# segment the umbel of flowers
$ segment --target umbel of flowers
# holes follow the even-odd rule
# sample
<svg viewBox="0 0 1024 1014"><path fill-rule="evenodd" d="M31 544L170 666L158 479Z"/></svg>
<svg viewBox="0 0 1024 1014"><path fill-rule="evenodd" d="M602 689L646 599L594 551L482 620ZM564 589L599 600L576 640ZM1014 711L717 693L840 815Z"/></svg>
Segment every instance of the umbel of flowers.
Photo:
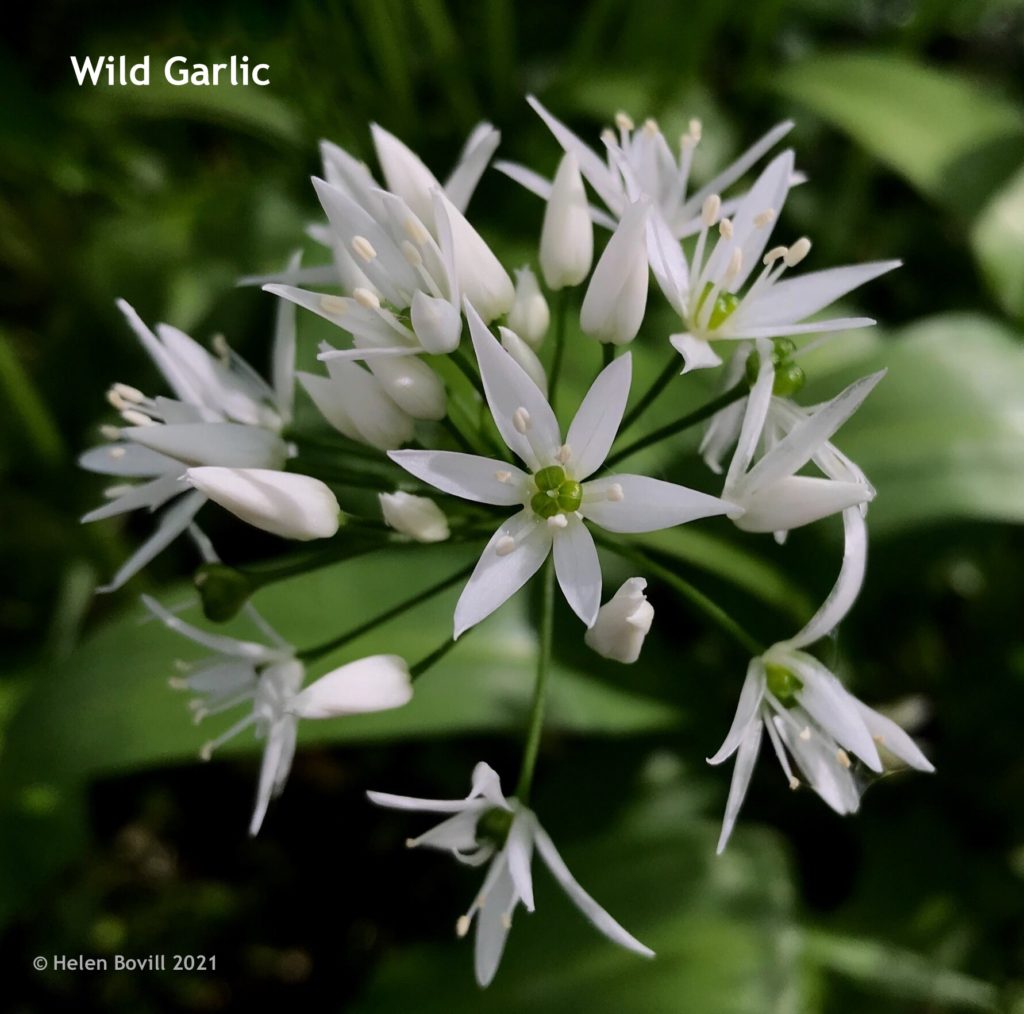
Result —
<svg viewBox="0 0 1024 1014"><path fill-rule="evenodd" d="M106 586L119 588L181 534L188 533L203 558L194 580L208 621L245 613L256 630L251 642L187 622L151 598L145 604L161 622L209 652L171 681L191 693L195 721L235 715L204 747L203 758L228 739L251 729L265 743L250 833L259 832L273 797L285 788L300 722L406 706L418 678L532 579L541 584L536 677L517 787L506 797L496 772L481 762L465 799L419 799L371 791L376 805L439 815L442 821L408 843L447 851L462 864L485 867L479 893L455 924L461 937L475 924L476 978L484 986L495 976L516 908L533 912L532 853L609 940L647 958L653 953L613 919L572 876L529 803L543 728L556 585L583 628L576 632L598 655L636 665L656 615L645 594L649 580L667 585L735 640L748 659L731 728L710 764L735 759L719 850L726 847L766 737L791 788L807 785L839 814L854 812L871 774L896 765L932 770L921 750L893 721L859 701L812 651L848 614L864 581L871 482L832 440L883 377L867 376L820 404L802 404L804 338L873 324L867 318L821 313L852 290L898 266L896 260L803 271L812 251L810 238L777 238L789 189L803 181L791 150L775 151L792 124L782 122L710 180L695 188L689 175L703 127L694 120L675 148L650 119L638 127L623 113L592 148L530 97L563 152L552 180L517 164L496 167L544 201L536 267L504 264L466 216L471 198L500 141L492 125L478 125L444 183L398 139L376 125L371 133L381 176L329 141L322 144L323 172L313 183L325 217L307 230L325 252L312 268L294 257L280 273L257 279L278 300L270 376L266 380L217 337L210 350L167 323L151 327L123 300L117 305L167 385L156 395L116 382L106 396L119 418L101 427L105 443L82 454L82 467L119 478L87 522L139 510L159 513L154 531ZM480 546L476 563L318 645L296 647L267 624L248 601L258 586L297 571L292 559L253 574L222 562L196 520L208 501L281 539L309 542L299 570L400 543L423 548L457 538ZM844 558L830 595L802 629L766 646L632 536L717 517L741 530L785 539L791 529L835 518L844 529ZM461 588L446 639L424 658L410 661L383 651L319 673L320 661L428 598ZM647 474L628 463L648 447L660 448L659 470L684 455L681 435L700 425L706 489L692 489ZM587 357L579 342L599 342L604 361L566 427L557 417L564 360ZM719 395L664 426L651 428L647 410L670 389L684 405L696 369L717 372ZM336 340L317 349L321 370L296 373L298 307L335 325ZM641 337L665 365L650 387L633 392L631 343ZM343 512L337 496L351 482L377 489L380 517ZM296 387L303 389L329 428L331 440L295 424ZM601 554L624 558L636 572L616 590L603 585ZM649 307L663 300L679 322L671 333L645 324ZM457 398L441 374L461 376ZM436 367L449 358L457 374Z"/></svg>

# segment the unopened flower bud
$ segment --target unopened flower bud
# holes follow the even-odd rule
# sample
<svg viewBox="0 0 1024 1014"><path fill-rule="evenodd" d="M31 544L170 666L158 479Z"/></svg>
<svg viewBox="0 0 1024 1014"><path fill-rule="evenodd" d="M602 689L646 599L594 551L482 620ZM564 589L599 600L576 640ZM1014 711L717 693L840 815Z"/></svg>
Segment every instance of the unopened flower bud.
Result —
<svg viewBox="0 0 1024 1014"><path fill-rule="evenodd" d="M649 206L639 201L627 209L594 270L581 309L580 324L585 333L603 343L626 344L635 338L643 319L646 306L649 273L646 240Z"/></svg>
<svg viewBox="0 0 1024 1014"><path fill-rule="evenodd" d="M443 511L431 499L403 492L379 493L379 501L385 522L392 528L418 542L429 543L444 541L449 537L450 531L447 519Z"/></svg>
<svg viewBox="0 0 1024 1014"><path fill-rule="evenodd" d="M376 357L369 359L367 364L373 374L380 382L384 390L400 409L415 419L436 421L444 418L447 410L447 403L444 385L438 375L425 363L414 355L395 357Z"/></svg>
<svg viewBox="0 0 1024 1014"><path fill-rule="evenodd" d="M547 376L541 361L531 347L514 331L509 328L499 326L499 332L502 346L522 368L546 397L547 391Z"/></svg>
<svg viewBox="0 0 1024 1014"><path fill-rule="evenodd" d="M308 476L265 469L235 468L205 466L188 469L185 474L188 482L210 499L253 526L284 538L306 541L334 536L341 524L341 511L333 492L320 480Z"/></svg>
<svg viewBox="0 0 1024 1014"><path fill-rule="evenodd" d="M416 336L426 351L432 354L447 354L452 352L458 347L462 323L461 314L458 307L443 299L431 296L421 290L417 290L413 297L411 307L411 323Z"/></svg>
<svg viewBox="0 0 1024 1014"><path fill-rule="evenodd" d="M540 289L535 275L528 266L516 270L515 300L508 316L508 326L534 349L538 348L544 340L550 321L550 314L547 302Z"/></svg>
<svg viewBox="0 0 1024 1014"><path fill-rule="evenodd" d="M633 663L638 659L646 636L653 622L654 612L644 593L647 583L644 578L635 577L627 580L607 603L600 608L596 623L585 633L585 643L603 657L624 663Z"/></svg>
<svg viewBox="0 0 1024 1014"><path fill-rule="evenodd" d="M213 622L226 622L235 616L250 597L254 588L248 576L241 571L220 562L207 562L200 566L194 574L193 582L199 594L204 615Z"/></svg>
<svg viewBox="0 0 1024 1014"><path fill-rule="evenodd" d="M548 287L553 290L580 284L590 271L593 258L593 229L586 194L576 158L573 154L567 153L560 162L545 211L540 239L539 260L544 279Z"/></svg>

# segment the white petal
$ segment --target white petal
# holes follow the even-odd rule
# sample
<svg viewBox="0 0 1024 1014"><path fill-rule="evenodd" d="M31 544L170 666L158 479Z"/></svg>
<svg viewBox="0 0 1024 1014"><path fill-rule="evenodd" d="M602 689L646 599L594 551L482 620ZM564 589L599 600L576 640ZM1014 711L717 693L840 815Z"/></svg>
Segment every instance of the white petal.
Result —
<svg viewBox="0 0 1024 1014"><path fill-rule="evenodd" d="M403 199L413 212L425 223L431 223L433 219L431 192L441 184L417 155L395 136L374 123L371 127L372 138L380 165L389 190Z"/></svg>
<svg viewBox="0 0 1024 1014"><path fill-rule="evenodd" d="M464 799L454 800L440 800L419 798L372 791L367 791L367 796L371 802L377 805L405 811L415 811L445 813L460 813L472 808L473 804Z"/></svg>
<svg viewBox="0 0 1024 1014"><path fill-rule="evenodd" d="M122 299L118 299L115 303L177 397L191 404L202 404L202 394L188 373L167 351L150 328L142 320L132 306ZM200 352L206 353L200 347Z"/></svg>
<svg viewBox="0 0 1024 1014"><path fill-rule="evenodd" d="M514 884L505 859L505 853L501 853L493 862L491 869L496 875L487 877L482 893L486 892L477 920L474 953L475 973L478 984L482 987L488 986L493 979L501 959L511 924L509 919L516 895Z"/></svg>
<svg viewBox="0 0 1024 1014"><path fill-rule="evenodd" d="M189 483L209 498L250 525L283 538L303 541L332 537L338 531L341 513L336 497L322 481L308 476L266 469L243 469L216 467L191 468L185 473Z"/></svg>
<svg viewBox="0 0 1024 1014"><path fill-rule="evenodd" d="M630 353L625 353L614 360L599 374L586 395L569 428L566 441L571 453L568 465L574 478L581 482L600 468L608 454L621 422L630 390L632 361Z"/></svg>
<svg viewBox="0 0 1024 1014"><path fill-rule="evenodd" d="M757 378L746 399L746 406L735 450L728 469L724 486L724 494L731 497L738 486L744 479L760 440L771 404L775 374L770 343L764 340L757 342L759 365Z"/></svg>
<svg viewBox="0 0 1024 1014"><path fill-rule="evenodd" d="M501 346L487 328L471 303L467 299L465 310L487 400L494 421L508 447L534 471L555 461L555 455L561 443L558 422L547 400L527 374ZM517 428L516 418L526 425ZM527 413L524 420L521 409Z"/></svg>
<svg viewBox="0 0 1024 1014"><path fill-rule="evenodd" d="M533 349L539 348L546 336L550 322L550 310L533 271L528 266L516 269L515 301L507 317L508 327Z"/></svg>
<svg viewBox="0 0 1024 1014"><path fill-rule="evenodd" d="M530 867L533 848L532 822L528 818L524 820L520 814L514 819L508 835L505 847L509 870L516 893L526 909L531 912L535 909L531 871Z"/></svg>
<svg viewBox="0 0 1024 1014"><path fill-rule="evenodd" d="M643 320L646 307L649 271L647 260L646 230L650 207L646 200L628 206L594 270L580 312L580 325L584 333L604 343L625 344L634 339Z"/></svg>
<svg viewBox="0 0 1024 1014"><path fill-rule="evenodd" d="M159 476L180 468L180 462L135 444L126 442L116 442L91 448L79 456L78 461L79 466L92 472L127 477L146 477Z"/></svg>
<svg viewBox="0 0 1024 1014"><path fill-rule="evenodd" d="M496 771L485 762L478 762L474 767L472 775L472 784L469 798L482 797L494 806L511 812L512 808L502 792L500 778Z"/></svg>
<svg viewBox="0 0 1024 1014"><path fill-rule="evenodd" d="M684 366L681 372L685 374L697 369L713 368L722 365L722 359L714 350L710 342L689 333L679 333L669 336L670 343L683 358Z"/></svg>
<svg viewBox="0 0 1024 1014"><path fill-rule="evenodd" d="M499 326L502 347L526 373L545 397L547 396L547 376L540 359L528 343L509 327Z"/></svg>
<svg viewBox="0 0 1024 1014"><path fill-rule="evenodd" d="M577 285L585 279L590 270L593 257L593 229L586 195L575 154L567 153L560 163L545 210L542 226L539 250L539 261L546 284L553 290Z"/></svg>
<svg viewBox="0 0 1024 1014"><path fill-rule="evenodd" d="M764 697L766 682L764 664L762 658L755 658L750 661L731 727L720 749L711 757L706 759L709 764L716 765L725 761L735 752L753 724L760 724L760 708Z"/></svg>
<svg viewBox="0 0 1024 1014"><path fill-rule="evenodd" d="M441 298L431 296L420 290L414 294L411 306L411 321L415 335L426 351L432 354L447 354L453 352L458 346L461 333L462 319L458 307Z"/></svg>
<svg viewBox="0 0 1024 1014"><path fill-rule="evenodd" d="M277 407L284 421L289 422L292 415L294 400L296 342L296 317L294 305L282 300L278 306L275 322L272 362L272 377ZM295 253L289 262L287 269L290 272L296 271L301 263L301 251Z"/></svg>
<svg viewBox="0 0 1024 1014"><path fill-rule="evenodd" d="M447 401L444 385L439 376L424 362L415 357L396 357L370 358L367 364L371 372L380 382L384 391L399 408L414 419L436 421L444 418L447 410Z"/></svg>
<svg viewBox="0 0 1024 1014"><path fill-rule="evenodd" d="M832 436L859 407L885 374L884 370L852 383L836 397L800 422L737 483L735 489L738 495L772 483L776 480L793 474L809 461L817 449Z"/></svg>
<svg viewBox="0 0 1024 1014"><path fill-rule="evenodd" d="M205 502L205 498L199 492L192 492L180 498L162 513L155 531L126 561L107 584L97 589L101 592L110 592L119 588L143 568L187 528L195 515Z"/></svg>
<svg viewBox="0 0 1024 1014"><path fill-rule="evenodd" d="M735 325L731 318L715 332L718 339L735 340L784 337L801 334L815 334L858 329L876 325L875 319L863 317L845 317L835 319L819 320L798 324L784 324L761 327L749 327Z"/></svg>
<svg viewBox="0 0 1024 1014"><path fill-rule="evenodd" d="M824 308L854 289L902 265L900 260L892 260L840 267L806 274L795 278L784 278L753 299L745 302L737 309L735 325L742 327L789 324L801 321Z"/></svg>
<svg viewBox="0 0 1024 1014"><path fill-rule="evenodd" d="M404 659L397 655L374 655L347 664L333 670L315 681L295 696L288 706L288 711L301 718L318 719L388 710L403 706L412 699L413 691L408 667Z"/></svg>
<svg viewBox="0 0 1024 1014"><path fill-rule="evenodd" d="M172 474L161 476L148 482L131 486L126 492L89 512L80 519L84 524L143 508L155 510L186 488L180 475Z"/></svg>
<svg viewBox="0 0 1024 1014"><path fill-rule="evenodd" d="M788 476L740 500L746 511L734 521L737 527L745 531L764 533L786 531L811 523L872 499L873 494L871 488L862 484L805 476Z"/></svg>
<svg viewBox="0 0 1024 1014"><path fill-rule="evenodd" d="M865 575L867 551L867 529L865 520L858 509L852 508L843 511L844 531L844 554L840 572L835 584L825 601L801 631L784 643L790 647L803 648L828 635L846 616L860 592Z"/></svg>
<svg viewBox="0 0 1024 1014"><path fill-rule="evenodd" d="M689 285L688 268L681 244L674 236L659 211L654 211L648 220L647 233L648 258L652 272L663 294L673 308L680 316L684 316L686 295Z"/></svg>
<svg viewBox="0 0 1024 1014"><path fill-rule="evenodd" d="M745 733L739 746L735 763L721 831L716 851L719 855L724 851L733 830L748 789L760 748L763 732L763 723L759 719L747 726Z"/></svg>
<svg viewBox="0 0 1024 1014"><path fill-rule="evenodd" d="M527 190L545 201L549 199L553 189L553 181L549 180L538 173L524 166L506 161L497 161L494 165L495 169L522 186ZM589 211L591 221L595 224L611 231L616 227L616 221L614 217L590 204ZM700 224L699 217L696 224L699 230Z"/></svg>
<svg viewBox="0 0 1024 1014"><path fill-rule="evenodd" d="M261 828L271 798L280 794L284 787L294 755L297 729L297 721L289 716L284 716L271 725L264 750L257 793L257 798L249 829L250 836L255 836Z"/></svg>
<svg viewBox="0 0 1024 1014"><path fill-rule="evenodd" d="M231 423L193 423L189 424L153 425L126 428L122 431L125 438L149 449L176 459L187 466L218 465L238 467L281 468L287 459L287 447L278 435L260 427Z"/></svg>
<svg viewBox="0 0 1024 1014"><path fill-rule="evenodd" d="M472 131L454 169L445 182L444 189L447 196L460 212L465 213L470 200L487 165L500 143L501 135L490 123L480 122Z"/></svg>
<svg viewBox="0 0 1024 1014"><path fill-rule="evenodd" d="M460 452L420 450L389 451L389 457L409 473L443 491L476 502L504 506L522 504L529 484L529 476L513 465L497 460Z"/></svg>
<svg viewBox="0 0 1024 1014"><path fill-rule="evenodd" d="M554 565L558 582L570 606L588 628L593 627L600 606L601 586L601 573L599 561L593 538L583 522L575 517L570 517L566 528L556 531L553 542Z"/></svg>
<svg viewBox="0 0 1024 1014"><path fill-rule="evenodd" d="M826 743L820 735L813 735L808 739L801 738L800 729L789 715L789 721L777 715L774 720L776 728L796 762L805 779L819 796L838 814L855 813L859 807L860 796L853 772L840 763L836 755L833 744Z"/></svg>
<svg viewBox="0 0 1024 1014"><path fill-rule="evenodd" d="M715 497L672 483L639 475L624 474L604 477L586 482L584 486L584 500L579 512L610 532L639 533L659 530L702 518L728 513L733 506ZM621 487L621 499L608 499L609 492L612 486ZM620 490L612 490L614 496Z"/></svg>
<svg viewBox="0 0 1024 1014"><path fill-rule="evenodd" d="M477 825L483 811L482 807L470 807L457 813L420 835L407 841L408 847L425 847L445 850L457 854L465 853L477 847Z"/></svg>
<svg viewBox="0 0 1024 1014"><path fill-rule="evenodd" d="M548 525L526 508L498 528L486 546L474 571L457 603L454 619L454 637L458 638L462 633L491 614L520 589L541 567L551 550L552 532ZM498 546L506 547L508 538L514 541L514 547L509 551L498 552Z"/></svg>
<svg viewBox="0 0 1024 1014"><path fill-rule="evenodd" d="M859 701L854 701L864 722L878 746L913 768L926 772L934 772L934 768L913 740L898 724Z"/></svg>
<svg viewBox="0 0 1024 1014"><path fill-rule="evenodd" d="M587 917L598 930L615 943L631 951L647 957L654 957L654 952L630 934L587 893L572 875L548 834L533 817L533 830L536 849L556 880L579 910Z"/></svg>
<svg viewBox="0 0 1024 1014"><path fill-rule="evenodd" d="M392 493L379 493L378 498L385 524L420 543L430 543L444 541L450 537L450 528L446 515L436 503L428 498L400 491Z"/></svg>

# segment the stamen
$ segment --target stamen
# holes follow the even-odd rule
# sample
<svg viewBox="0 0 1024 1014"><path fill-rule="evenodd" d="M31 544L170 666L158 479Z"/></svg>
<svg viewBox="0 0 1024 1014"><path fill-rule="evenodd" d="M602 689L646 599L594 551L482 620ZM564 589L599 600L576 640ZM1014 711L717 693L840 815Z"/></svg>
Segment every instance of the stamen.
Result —
<svg viewBox="0 0 1024 1014"><path fill-rule="evenodd" d="M695 144L700 141L702 137L702 121L698 118L691 118L688 125L689 131L689 135L693 140Z"/></svg>
<svg viewBox="0 0 1024 1014"><path fill-rule="evenodd" d="M512 478L512 473L507 470L499 470L495 472L495 478L502 483L509 483Z"/></svg>
<svg viewBox="0 0 1024 1014"><path fill-rule="evenodd" d="M458 918L456 925L456 934L460 939L465 937L469 930L471 921L469 915L463 915Z"/></svg>
<svg viewBox="0 0 1024 1014"><path fill-rule="evenodd" d="M811 241L806 237L802 237L795 242L789 249L784 258L787 267L793 267L802 261L807 255L811 248Z"/></svg>
<svg viewBox="0 0 1024 1014"><path fill-rule="evenodd" d="M659 133L659 127L657 121L653 118L647 118L644 122L643 127L643 131L647 134L652 136Z"/></svg>
<svg viewBox="0 0 1024 1014"><path fill-rule="evenodd" d="M515 429L520 433L525 435L529 429L531 424L531 418L528 410L524 407L520 406L513 414L512 420Z"/></svg>
<svg viewBox="0 0 1024 1014"><path fill-rule="evenodd" d="M187 681L179 677L171 677L167 680L169 687L177 691L188 690L188 685Z"/></svg>
<svg viewBox="0 0 1024 1014"><path fill-rule="evenodd" d="M131 491L134 487L130 484L125 483L108 487L103 492L103 496L108 499L115 499Z"/></svg>
<svg viewBox="0 0 1024 1014"><path fill-rule="evenodd" d="M872 737L874 742L878 745L881 746L885 745L885 739L883 735L876 735Z"/></svg>
<svg viewBox="0 0 1024 1014"><path fill-rule="evenodd" d="M418 245L423 245L428 242L430 236L426 229L417 217L408 217L404 223L404 228L406 233L412 241Z"/></svg>
<svg viewBox="0 0 1024 1014"><path fill-rule="evenodd" d="M366 237L359 235L355 235L351 242L351 246L355 254L364 261L368 263L377 257L377 253L374 247Z"/></svg>
<svg viewBox="0 0 1024 1014"><path fill-rule="evenodd" d="M836 755L837 759L842 767L848 770L851 766L851 761L849 755L842 749L838 749Z"/></svg>
<svg viewBox="0 0 1024 1014"><path fill-rule="evenodd" d="M789 788L794 791L798 789L801 784L798 778L791 776L789 782Z"/></svg>
<svg viewBox="0 0 1024 1014"><path fill-rule="evenodd" d="M613 483L608 487L607 494L607 500L611 502L621 502L624 498L624 494L623 487L618 483Z"/></svg>
<svg viewBox="0 0 1024 1014"><path fill-rule="evenodd" d="M709 229L718 218L721 207L721 199L719 195L715 194L711 194L703 202L701 215L703 225Z"/></svg>
<svg viewBox="0 0 1024 1014"><path fill-rule="evenodd" d="M568 518L563 514L557 514L547 518L547 523L550 528L556 529L565 529L568 525Z"/></svg>
<svg viewBox="0 0 1024 1014"><path fill-rule="evenodd" d="M618 129L623 132L628 132L633 130L635 125L631 117L625 111L618 111L615 116L615 124Z"/></svg>
<svg viewBox="0 0 1024 1014"><path fill-rule="evenodd" d="M108 424L103 424L100 428L101 435L108 440L120 440L121 432L118 427Z"/></svg>
<svg viewBox="0 0 1024 1014"><path fill-rule="evenodd" d="M367 309L380 309L380 300L372 291L364 287L357 287L352 294L357 303Z"/></svg>
<svg viewBox="0 0 1024 1014"><path fill-rule="evenodd" d="M320 307L326 312L337 315L344 314L348 308L348 302L343 298L335 295L325 294L320 297Z"/></svg>
<svg viewBox="0 0 1024 1014"><path fill-rule="evenodd" d="M516 545L515 539L509 536L503 536L497 543L495 549L497 555L502 556L507 556L515 549Z"/></svg>
<svg viewBox="0 0 1024 1014"><path fill-rule="evenodd" d="M563 466L571 460L572 452L568 444L563 444L556 453L556 458Z"/></svg>
<svg viewBox="0 0 1024 1014"><path fill-rule="evenodd" d="M732 239L734 232L733 222L727 218L723 218L718 225L720 235L725 239L728 240Z"/></svg>
<svg viewBox="0 0 1024 1014"><path fill-rule="evenodd" d="M510 930L512 925L512 920L510 912L503 912L500 918L501 923L504 929Z"/></svg>
<svg viewBox="0 0 1024 1014"><path fill-rule="evenodd" d="M723 279L730 282L738 276L742 270L743 264L743 252L741 248L737 248L733 250L726 272Z"/></svg>
<svg viewBox="0 0 1024 1014"><path fill-rule="evenodd" d="M601 132L600 137L601 141L606 145L617 143L617 139L613 131L609 128L604 128Z"/></svg>
<svg viewBox="0 0 1024 1014"><path fill-rule="evenodd" d="M108 453L112 459L120 459L125 457L127 452L125 447L118 446L110 449Z"/></svg>
<svg viewBox="0 0 1024 1014"><path fill-rule="evenodd" d="M769 267L781 258L785 258L789 252L787 246L779 245L769 250L762 259L763 266Z"/></svg>
<svg viewBox="0 0 1024 1014"><path fill-rule="evenodd" d="M811 730L809 726L805 726L799 734L799 738L805 742L811 740Z"/></svg>
<svg viewBox="0 0 1024 1014"><path fill-rule="evenodd" d="M230 359L230 348L224 335L219 333L214 335L211 341L211 346L216 356L227 365Z"/></svg>
<svg viewBox="0 0 1024 1014"><path fill-rule="evenodd" d="M774 209L769 208L756 215L753 220L755 228L763 228L775 221L776 213Z"/></svg>
<svg viewBox="0 0 1024 1014"><path fill-rule="evenodd" d="M423 258L417 246L408 240L404 240L401 245L401 249L404 256L408 263L414 267L420 267L423 263Z"/></svg>
<svg viewBox="0 0 1024 1014"><path fill-rule="evenodd" d="M417 847L418 843L417 839L410 837L405 839L405 847L410 849Z"/></svg>
<svg viewBox="0 0 1024 1014"><path fill-rule="evenodd" d="M144 394L138 389L130 385L122 383L115 383L112 388L124 401L136 404L142 404L146 399Z"/></svg>
<svg viewBox="0 0 1024 1014"><path fill-rule="evenodd" d="M154 420L147 415L134 409L128 409L121 412L123 419L130 424L136 426L148 426L155 425Z"/></svg>

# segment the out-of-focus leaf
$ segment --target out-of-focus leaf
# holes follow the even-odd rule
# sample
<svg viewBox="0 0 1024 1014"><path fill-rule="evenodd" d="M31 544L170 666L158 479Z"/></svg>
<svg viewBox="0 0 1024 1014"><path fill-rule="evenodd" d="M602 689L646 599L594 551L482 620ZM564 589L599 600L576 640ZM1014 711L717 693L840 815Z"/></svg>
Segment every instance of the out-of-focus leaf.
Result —
<svg viewBox="0 0 1024 1014"><path fill-rule="evenodd" d="M922 1002L982 1010L997 1010L997 991L992 985L942 966L927 958L877 941L839 936L820 931L808 933L805 939L806 956L813 962L826 969L846 976L875 992Z"/></svg>
<svg viewBox="0 0 1024 1014"><path fill-rule="evenodd" d="M773 77L774 87L854 137L862 146L904 176L922 192L961 211L974 210L1018 162L1024 146L1024 119L1015 105L965 77L931 68L894 54L848 53L821 56L791 65Z"/></svg>
<svg viewBox="0 0 1024 1014"><path fill-rule="evenodd" d="M166 686L175 658L202 658L203 650L144 617L140 607L99 632L62 663L32 674L34 689L9 728L0 778L22 784L26 780L60 783L114 771L194 758L202 744L234 719L213 719L197 728L189 719L185 697ZM303 742L358 742L524 728L533 683L536 632L526 618L528 595L520 594L476 631L469 633L449 655L417 683L414 700L402 709L340 720L300 723ZM435 547L429 557L394 553L355 560L267 588L257 599L261 610L282 635L303 648L355 626L465 563L467 552ZM670 726L678 716L670 706L615 689L556 664L548 707L551 727L586 733L627 734ZM358 640L316 666L313 677L344 662L383 650L404 655L411 664L441 645L450 633L456 590L452 591ZM247 733L225 745L223 753L250 753L262 745ZM161 596L169 604L188 600L189 592L180 586ZM255 632L240 622L223 628L251 639Z"/></svg>
<svg viewBox="0 0 1024 1014"><path fill-rule="evenodd" d="M862 333L834 341L805 357L807 372L812 379L805 401L829 398L857 377L887 367L888 373L861 410L837 433L836 444L862 466L879 491L868 518L874 533L890 532L933 521L963 518L1023 522L1024 516L1024 348L1014 331L982 315L948 314L925 319L890 336Z"/></svg>
<svg viewBox="0 0 1024 1014"><path fill-rule="evenodd" d="M1005 188L1001 189L987 204L975 222L971 234L971 244L989 286L1005 311L1015 318L1024 317L1024 168L1022 168Z"/></svg>
<svg viewBox="0 0 1024 1014"><path fill-rule="evenodd" d="M740 830L722 857L713 854L718 827L692 817L692 806L681 791L669 788L638 805L621 826L577 845L567 844L556 820L545 822L574 875L588 892L631 932L657 952L651 961L620 949L596 932L553 882L539 858L534 858L536 913L518 912L500 969L483 1002L490 1014L564 1012L674 1014L684 1010L709 1014L780 1014L808 1010L786 865L776 837L764 831ZM365 996L352 1008L363 1014L416 1010L425 1014L455 1014L481 1010L481 995L472 975L472 940L456 941L448 945L403 949L386 958ZM481 870L466 870L466 899L453 898L450 911L437 914L453 923L479 885ZM451 861L445 856L416 857L425 864Z"/></svg>

